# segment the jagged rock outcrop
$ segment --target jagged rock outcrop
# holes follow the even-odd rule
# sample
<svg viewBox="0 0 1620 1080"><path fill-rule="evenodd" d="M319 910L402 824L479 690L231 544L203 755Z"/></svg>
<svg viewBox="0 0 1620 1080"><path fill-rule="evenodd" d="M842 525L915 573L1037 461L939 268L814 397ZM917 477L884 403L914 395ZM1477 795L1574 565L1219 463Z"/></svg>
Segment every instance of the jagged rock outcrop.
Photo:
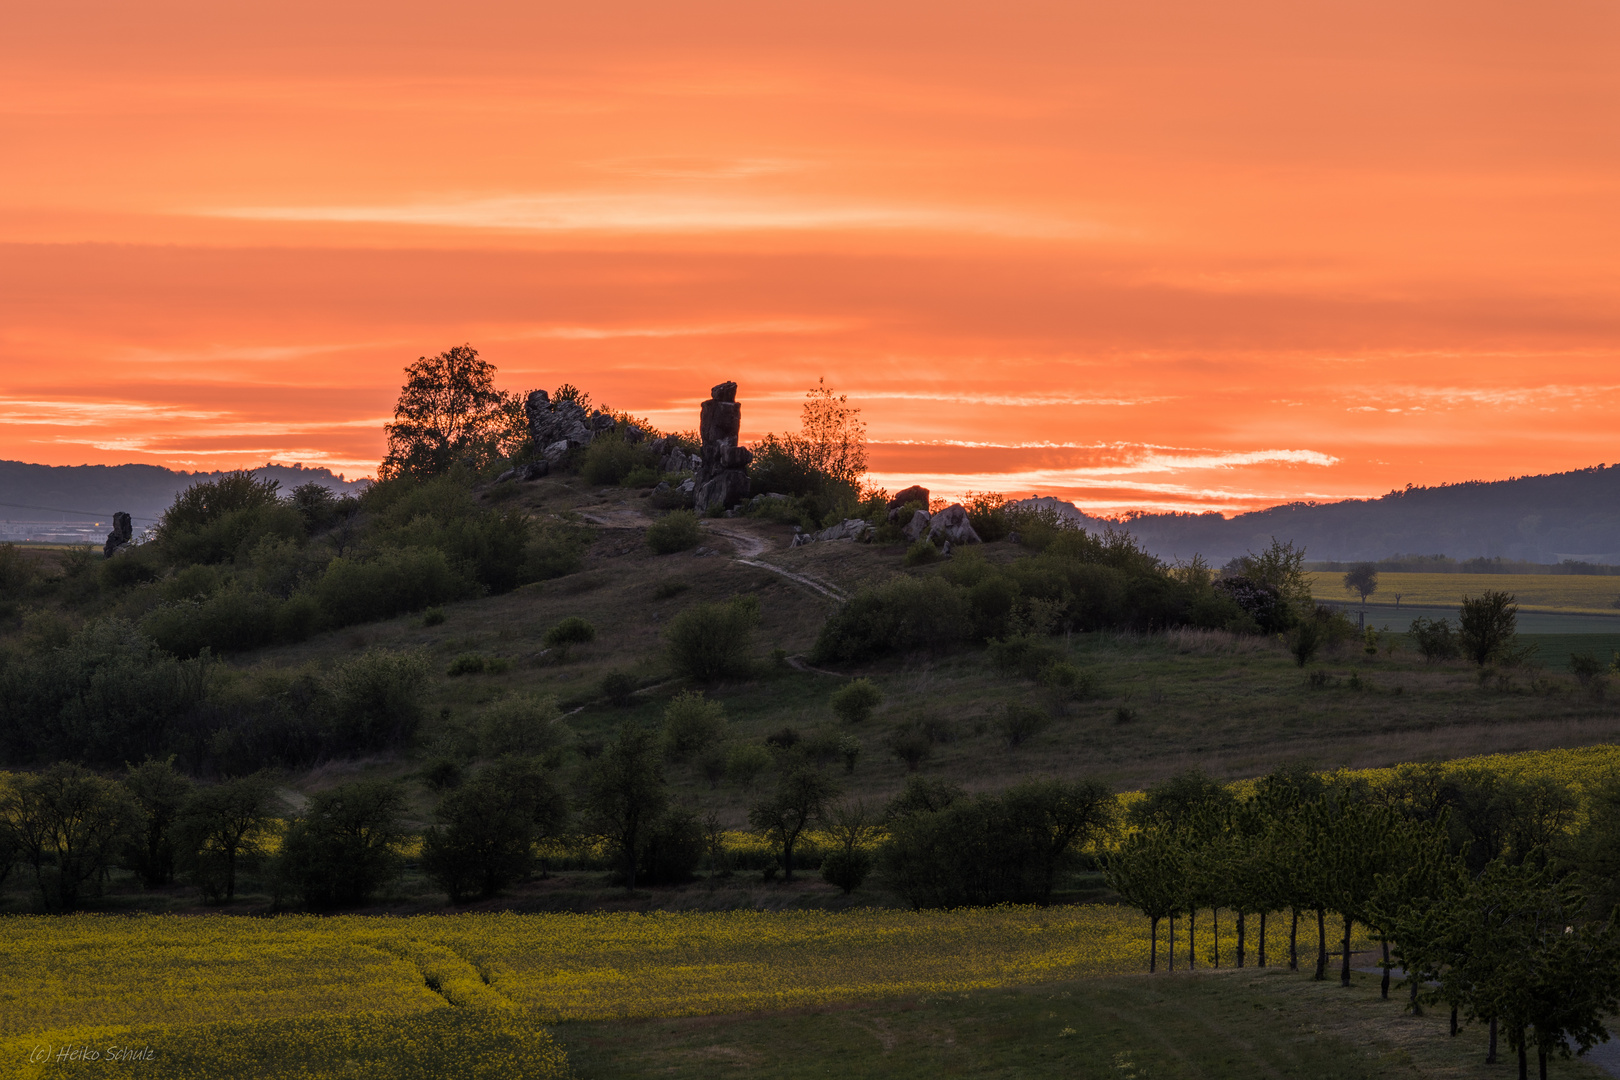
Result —
<svg viewBox="0 0 1620 1080"><path fill-rule="evenodd" d="M936 546L948 543L952 545L974 544L983 542L969 521L965 508L960 504L953 504L932 514L925 511L916 512L903 530L908 542L915 542L926 535Z"/></svg>
<svg viewBox="0 0 1620 1080"><path fill-rule="evenodd" d="M608 429L613 426L612 418L600 413L590 417L576 402L565 400L552 402L545 390L534 390L526 397L524 409L533 442L548 463L555 464L570 448L589 444L599 427L598 422L605 417Z"/></svg>
<svg viewBox="0 0 1620 1080"><path fill-rule="evenodd" d="M544 459L513 467L505 471L495 478L497 484L510 480L533 481L549 475L549 463Z"/></svg>
<svg viewBox="0 0 1620 1080"><path fill-rule="evenodd" d="M861 541L867 539L874 529L865 519L847 519L838 524L814 533L796 532L790 547L799 547L810 543L843 540Z"/></svg>
<svg viewBox="0 0 1620 1080"><path fill-rule="evenodd" d="M121 548L131 543L133 536L131 514L120 511L113 514L113 530L108 534L104 547L104 557L110 557Z"/></svg>
<svg viewBox="0 0 1620 1080"><path fill-rule="evenodd" d="M649 443L649 448L659 459L661 471L670 473L697 472L701 465L701 456L687 454L680 446L676 436L664 436Z"/></svg>
<svg viewBox="0 0 1620 1080"><path fill-rule="evenodd" d="M732 509L749 497L749 482L746 470L753 457L752 453L738 444L740 428L740 406L736 401L737 383L726 381L712 388L710 399L702 403L700 414L701 457L695 480L695 507L700 514L715 508Z"/></svg>

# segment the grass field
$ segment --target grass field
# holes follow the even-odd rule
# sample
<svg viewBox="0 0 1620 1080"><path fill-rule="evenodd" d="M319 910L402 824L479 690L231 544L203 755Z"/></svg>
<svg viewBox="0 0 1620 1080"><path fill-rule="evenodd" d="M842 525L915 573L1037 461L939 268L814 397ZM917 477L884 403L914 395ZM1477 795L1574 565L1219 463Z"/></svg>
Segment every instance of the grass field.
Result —
<svg viewBox="0 0 1620 1080"><path fill-rule="evenodd" d="M1377 591L1368 598L1368 607L1421 606L1457 606L1465 595L1476 596L1487 590L1512 592L1523 611L1536 611L1620 615L1620 577L1589 575L1465 574L1379 572ZM1342 572L1310 572L1312 593L1317 600L1360 603L1359 595L1344 589Z"/></svg>

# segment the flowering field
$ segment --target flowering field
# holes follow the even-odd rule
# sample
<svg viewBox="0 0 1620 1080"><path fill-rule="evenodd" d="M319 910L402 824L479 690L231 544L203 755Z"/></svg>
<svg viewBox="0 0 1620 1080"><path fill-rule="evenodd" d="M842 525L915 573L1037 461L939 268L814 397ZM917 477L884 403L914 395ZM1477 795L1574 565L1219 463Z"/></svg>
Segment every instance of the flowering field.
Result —
<svg viewBox="0 0 1620 1080"><path fill-rule="evenodd" d="M1522 611L1570 612L1615 615L1620 609L1620 577L1583 575L1469 574L1379 572L1377 592L1369 598L1369 606L1394 608L1397 594L1405 606L1457 606L1464 595L1477 596L1484 590L1498 590L1513 593ZM1343 588L1342 572L1309 572L1314 598L1342 603L1357 596Z"/></svg>
<svg viewBox="0 0 1620 1080"><path fill-rule="evenodd" d="M0 926L0 1076L105 1075L112 1055L151 1048L152 1060L120 1060L118 1075L177 1077L235 1076L308 1078L429 1075L543 1077L567 1075L564 1056L540 1024L560 1019L606 1019L762 1010L1012 985L1146 970L1147 922L1132 911L1106 906L922 912L866 910L844 912L424 916L408 918L12 917ZM1272 963L1284 957L1286 928L1272 921ZM100 1059L57 1060L75 1047L92 1049ZM1209 963L1208 918L1199 939L1200 964ZM1231 963L1233 930L1227 919L1221 943ZM1316 945L1302 927L1301 950Z"/></svg>

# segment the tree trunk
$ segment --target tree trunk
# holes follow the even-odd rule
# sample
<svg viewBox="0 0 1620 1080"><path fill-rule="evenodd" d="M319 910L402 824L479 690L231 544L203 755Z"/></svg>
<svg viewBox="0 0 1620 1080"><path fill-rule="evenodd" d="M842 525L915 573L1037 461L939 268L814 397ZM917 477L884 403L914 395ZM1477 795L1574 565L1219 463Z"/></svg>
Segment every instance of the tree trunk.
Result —
<svg viewBox="0 0 1620 1080"><path fill-rule="evenodd" d="M1418 998L1418 979L1409 969L1407 975L1410 991L1410 1008L1413 1016L1424 1016L1422 1004Z"/></svg>
<svg viewBox="0 0 1620 1080"><path fill-rule="evenodd" d="M792 859L793 851L793 841L784 839L783 860L784 873L783 878L784 882L791 882L793 879L793 863Z"/></svg>
<svg viewBox="0 0 1620 1080"><path fill-rule="evenodd" d="M1236 965L1240 970L1245 966L1246 956L1246 920L1244 912L1239 910L1237 914L1237 955Z"/></svg>
<svg viewBox="0 0 1620 1080"><path fill-rule="evenodd" d="M1316 908L1318 936L1318 955L1314 981L1325 981L1326 975L1327 952L1325 934L1325 908Z"/></svg>
<svg viewBox="0 0 1620 1080"><path fill-rule="evenodd" d="M1266 947L1267 912L1261 910L1257 952L1257 966L1263 969L1267 966Z"/></svg>
<svg viewBox="0 0 1620 1080"><path fill-rule="evenodd" d="M1346 914L1343 918L1344 925L1343 938L1343 950L1341 968L1341 986L1350 987L1350 944L1352 928L1352 918Z"/></svg>
<svg viewBox="0 0 1620 1080"><path fill-rule="evenodd" d="M1212 907L1213 933L1213 966L1218 968L1220 956L1219 949L1219 932L1218 907Z"/></svg>
<svg viewBox="0 0 1620 1080"><path fill-rule="evenodd" d="M1547 1080L1547 1054L1545 1048L1538 1046L1538 1072L1539 1080Z"/></svg>
<svg viewBox="0 0 1620 1080"><path fill-rule="evenodd" d="M1388 1000L1390 983L1390 965L1389 944L1387 936L1381 935L1381 941L1383 960L1382 964L1383 972L1381 986L1381 996L1382 1000Z"/></svg>
<svg viewBox="0 0 1620 1080"><path fill-rule="evenodd" d="M1486 1061L1488 1065L1497 1063L1498 1020L1494 1016L1489 1020L1488 1049Z"/></svg>
<svg viewBox="0 0 1620 1080"><path fill-rule="evenodd" d="M1291 909L1291 918L1289 938L1289 970L1297 972L1299 968L1298 962L1297 933L1300 912L1297 907Z"/></svg>
<svg viewBox="0 0 1620 1080"><path fill-rule="evenodd" d="M1195 952L1196 930L1196 908L1192 908L1189 913L1188 940L1188 970L1194 970L1196 962Z"/></svg>
<svg viewBox="0 0 1620 1080"><path fill-rule="evenodd" d="M625 871L627 890L633 892L635 887L636 873L634 845L627 845Z"/></svg>
<svg viewBox="0 0 1620 1080"><path fill-rule="evenodd" d="M1159 917L1155 916L1150 918L1150 973L1154 973L1156 969L1157 928L1159 921Z"/></svg>
<svg viewBox="0 0 1620 1080"><path fill-rule="evenodd" d="M1173 913L1169 918L1168 965L1169 971L1174 972L1175 938L1175 917Z"/></svg>
<svg viewBox="0 0 1620 1080"><path fill-rule="evenodd" d="M1521 1025L1518 1031L1517 1044L1518 1080L1528 1080L1528 1069L1527 1050L1524 1027Z"/></svg>

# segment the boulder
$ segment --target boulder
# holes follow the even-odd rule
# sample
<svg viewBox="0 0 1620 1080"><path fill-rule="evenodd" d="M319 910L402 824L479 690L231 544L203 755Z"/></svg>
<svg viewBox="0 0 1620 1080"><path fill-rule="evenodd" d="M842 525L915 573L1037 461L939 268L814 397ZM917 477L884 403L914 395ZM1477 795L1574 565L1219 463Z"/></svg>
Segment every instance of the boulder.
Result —
<svg viewBox="0 0 1620 1080"><path fill-rule="evenodd" d="M914 485L898 492L888 501L887 506L891 511L899 508L910 502L919 502L926 510L930 500L930 493L928 489L919 485Z"/></svg>
<svg viewBox="0 0 1620 1080"><path fill-rule="evenodd" d="M130 514L120 511L113 514L113 530L108 534L104 547L104 557L110 557L121 548L131 543L133 535L132 528L132 519Z"/></svg>
<svg viewBox="0 0 1620 1080"><path fill-rule="evenodd" d="M937 545L946 542L956 545L981 543L982 541L969 521L967 512L961 504L953 504L929 516L928 533Z"/></svg>
<svg viewBox="0 0 1620 1080"><path fill-rule="evenodd" d="M913 543L929 532L930 520L930 514L925 510L918 510L904 528L903 533L907 541Z"/></svg>
<svg viewBox="0 0 1620 1080"><path fill-rule="evenodd" d="M546 448L547 457L554 461L550 449L559 442L564 444L564 454L569 446L587 445L595 435L592 420L578 404L572 401L552 402L545 390L534 390L527 395L524 406L531 436L536 446Z"/></svg>
<svg viewBox="0 0 1620 1080"><path fill-rule="evenodd" d="M526 481L534 481L549 475L550 467L546 460L538 460L527 464L521 468L522 479Z"/></svg>

